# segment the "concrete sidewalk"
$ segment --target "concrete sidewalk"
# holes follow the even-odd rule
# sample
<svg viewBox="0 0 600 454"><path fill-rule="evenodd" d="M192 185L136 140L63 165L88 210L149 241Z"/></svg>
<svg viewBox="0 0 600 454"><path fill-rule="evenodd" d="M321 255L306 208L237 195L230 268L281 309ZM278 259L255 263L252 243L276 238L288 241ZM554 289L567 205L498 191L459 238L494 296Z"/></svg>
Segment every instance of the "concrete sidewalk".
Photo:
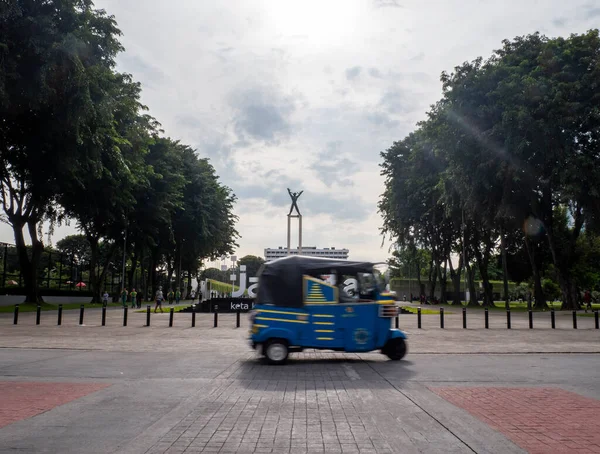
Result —
<svg viewBox="0 0 600 454"><path fill-rule="evenodd" d="M267 367L248 346L248 316L241 315L241 328L235 328L236 314L219 314L219 327L213 328L212 314L196 314L196 328L191 328L191 314L175 313L173 327L168 327L169 313L151 315L151 327L145 327L146 314L128 311L128 326L123 328L123 309L108 309L106 326L100 326L100 310L86 310L83 327L78 325L79 311L65 311L62 326L56 326L56 314L42 313L41 325L35 325L35 313L21 314L18 325L12 325L12 316L0 316L0 437L0 453L106 453L149 454L218 452L223 453L364 453L491 453L600 452L600 436L593 426L600 407L600 329L570 329L566 319L559 329L541 328L527 329L527 317L516 316L511 331L504 327L501 319L490 318L492 329L485 330L477 313L468 319L469 329L462 329L462 314L447 314L446 329L439 329L439 316L423 316L423 329L416 329L416 316L401 316L399 325L409 333L409 352L405 360L394 363L378 352L359 354L311 351L291 355L287 366Z"/></svg>
<svg viewBox="0 0 600 454"><path fill-rule="evenodd" d="M128 310L128 326L123 326L123 309L113 307L107 311L106 326L101 326L101 310L85 310L84 326L79 326L79 311L64 311L61 326L57 326L56 313L42 313L41 325L35 325L35 313L20 314L18 325L14 326L11 314L3 314L0 318L0 347L57 348L68 348L111 351L193 351L238 350L247 348L248 324L248 314L240 314L241 328L236 328L236 314L218 314L218 328L213 328L213 314L196 314L196 328L191 327L192 313L175 313L173 327L169 327L169 314L151 313L151 327L146 327L146 314ZM468 314L468 329L462 329L462 314L445 314L445 329L439 329L439 315L422 315L422 329L418 329L416 315L400 315L399 327L407 332L409 337L409 351L413 353L553 353L600 353L600 330L595 330L593 318L578 317L578 330L572 329L572 321L567 314L557 315L556 322L557 329L550 329L549 314L539 314L534 321L534 329L528 329L527 313L513 314L511 330L506 329L505 314L490 314L490 329L484 329L483 313Z"/></svg>

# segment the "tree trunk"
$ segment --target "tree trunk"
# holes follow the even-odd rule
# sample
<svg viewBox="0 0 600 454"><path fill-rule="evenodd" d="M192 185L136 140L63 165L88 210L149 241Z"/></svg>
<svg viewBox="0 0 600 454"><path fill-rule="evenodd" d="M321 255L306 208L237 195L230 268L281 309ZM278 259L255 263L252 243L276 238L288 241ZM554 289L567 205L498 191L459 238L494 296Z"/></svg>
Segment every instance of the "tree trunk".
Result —
<svg viewBox="0 0 600 454"><path fill-rule="evenodd" d="M136 287L136 283L134 283L134 278L137 267L137 260L138 258L137 249L134 249L134 252L131 258L131 268L129 272L128 280L129 284L132 289Z"/></svg>
<svg viewBox="0 0 600 454"><path fill-rule="evenodd" d="M469 300L467 304L469 306L479 306L475 285L474 280L474 271L467 261L465 265L468 280L469 294Z"/></svg>
<svg viewBox="0 0 600 454"><path fill-rule="evenodd" d="M538 265L536 259L535 249L535 245L531 243L530 239L525 234L525 241L526 249L532 270L534 281L534 294L535 300L534 307L537 309L548 309L548 307L541 283L541 276Z"/></svg>
<svg viewBox="0 0 600 454"><path fill-rule="evenodd" d="M190 270L189 269L187 273L188 279L187 284L186 288L187 288L186 296L188 299L190 294L191 296L192 288L192 278L191 280L192 274Z"/></svg>
<svg viewBox="0 0 600 454"><path fill-rule="evenodd" d="M508 269L507 260L506 239L503 228L500 226L501 248L502 263L503 273L503 289L504 293L505 307L507 310L509 309L510 301L508 281Z"/></svg>
<svg viewBox="0 0 600 454"><path fill-rule="evenodd" d="M23 233L25 222L19 219L11 218L9 220L12 225L19 262L19 269L24 281L26 296L25 303L40 303L44 302L39 292L37 280L37 267L43 246L37 239L37 233L34 226L34 239L32 236L32 254L30 259L28 254ZM32 228L27 222L30 233Z"/></svg>
<svg viewBox="0 0 600 454"><path fill-rule="evenodd" d="M488 245L490 241L483 241L485 249L483 256L480 249L481 241L479 241L479 234L476 232L476 243L474 246L475 258L479 269L483 284L484 291L483 306L485 307L489 307L493 306L493 294L491 290L488 273L489 251Z"/></svg>
<svg viewBox="0 0 600 454"><path fill-rule="evenodd" d="M449 260L450 264L450 274L454 289L453 296L453 305L461 306L461 293L460 289L461 279L461 273L463 266L463 259L461 254L459 261L458 267L456 271L453 269L452 260Z"/></svg>
<svg viewBox="0 0 600 454"><path fill-rule="evenodd" d="M430 282L430 294L429 296L432 301L435 296L435 292L437 285L437 279L439 271L439 265L436 263L434 263L433 271L432 276Z"/></svg>
<svg viewBox="0 0 600 454"><path fill-rule="evenodd" d="M143 244L140 249L140 257L139 261L140 265L141 283L141 290L142 288L141 295L142 301L148 301L148 289L146 275L146 268L144 267L145 263L145 250Z"/></svg>
<svg viewBox="0 0 600 454"><path fill-rule="evenodd" d="M416 264L416 272L418 287L418 291L417 293L420 299L422 292L421 270L421 265L419 261L417 259Z"/></svg>
<svg viewBox="0 0 600 454"><path fill-rule="evenodd" d="M155 264L153 251L148 258L147 278L148 280L147 289L147 293L148 297L154 297L155 293L155 282L154 267L155 269L154 262Z"/></svg>
<svg viewBox="0 0 600 454"><path fill-rule="evenodd" d="M173 258L169 255L166 256L167 272L167 288L163 289L169 291L173 289L172 283L172 279L174 272L174 267L172 259Z"/></svg>
<svg viewBox="0 0 600 454"><path fill-rule="evenodd" d="M116 243L111 245L105 259L104 263L100 263L99 254L99 238L90 234L86 234L86 237L90 245L90 284L92 295L92 303L102 303L102 286L110 263L114 257L117 247ZM100 274L97 273L98 265L100 265Z"/></svg>
<svg viewBox="0 0 600 454"><path fill-rule="evenodd" d="M447 263L448 259L445 259L443 266L444 270L442 274L441 268L438 268L439 272L440 286L441 297L440 300L440 304L446 304L447 302L446 292L447 284Z"/></svg>

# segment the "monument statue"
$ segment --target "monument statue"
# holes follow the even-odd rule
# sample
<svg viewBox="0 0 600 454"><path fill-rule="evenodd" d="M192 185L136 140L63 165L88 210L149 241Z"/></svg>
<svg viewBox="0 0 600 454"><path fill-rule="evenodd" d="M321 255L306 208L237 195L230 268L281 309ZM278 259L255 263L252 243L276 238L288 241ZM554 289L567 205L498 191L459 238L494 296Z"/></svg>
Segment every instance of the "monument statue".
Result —
<svg viewBox="0 0 600 454"><path fill-rule="evenodd" d="M290 213L289 211L288 216L291 215L295 207L297 214L301 216L297 203L298 198L300 197L303 192L304 191L296 192L291 192L289 188L288 187L288 192L292 200L292 204L290 208Z"/></svg>

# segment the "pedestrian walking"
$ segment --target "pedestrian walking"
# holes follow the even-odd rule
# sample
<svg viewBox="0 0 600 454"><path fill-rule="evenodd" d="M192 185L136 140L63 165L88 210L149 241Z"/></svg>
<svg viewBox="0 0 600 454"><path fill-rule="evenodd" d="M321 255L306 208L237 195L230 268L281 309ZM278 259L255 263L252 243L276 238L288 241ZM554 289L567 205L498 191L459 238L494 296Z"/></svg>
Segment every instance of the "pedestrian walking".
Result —
<svg viewBox="0 0 600 454"><path fill-rule="evenodd" d="M587 313L588 308L591 312L592 308L591 302L592 300L592 296L590 291L588 290L586 290L584 295L585 311Z"/></svg>
<svg viewBox="0 0 600 454"><path fill-rule="evenodd" d="M121 300L123 308L126 308L127 306L127 299L128 293L126 288L123 288L122 292L121 293Z"/></svg>
<svg viewBox="0 0 600 454"><path fill-rule="evenodd" d="M160 306L161 313L163 313L162 302L164 297L163 296L162 287L159 287L159 288L156 293L155 298L155 305L154 312L155 314L157 310Z"/></svg>
<svg viewBox="0 0 600 454"><path fill-rule="evenodd" d="M103 305L106 307L108 303L109 295L106 289L103 295Z"/></svg>
<svg viewBox="0 0 600 454"><path fill-rule="evenodd" d="M133 308L140 307L137 305L136 296L137 298L137 293L135 290L135 288L133 288L130 294L131 298L131 308Z"/></svg>
<svg viewBox="0 0 600 454"><path fill-rule="evenodd" d="M176 304L179 304L181 296L181 293L179 289L177 289L175 293L175 300Z"/></svg>
<svg viewBox="0 0 600 454"><path fill-rule="evenodd" d="M170 289L167 295L169 305L173 304L174 296L174 292Z"/></svg>

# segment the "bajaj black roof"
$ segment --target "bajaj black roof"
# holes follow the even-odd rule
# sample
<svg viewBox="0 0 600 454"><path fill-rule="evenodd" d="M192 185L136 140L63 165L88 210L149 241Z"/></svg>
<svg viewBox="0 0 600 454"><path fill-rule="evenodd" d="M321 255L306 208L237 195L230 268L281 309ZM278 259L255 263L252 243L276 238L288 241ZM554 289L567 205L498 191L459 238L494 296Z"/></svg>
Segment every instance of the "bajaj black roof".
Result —
<svg viewBox="0 0 600 454"><path fill-rule="evenodd" d="M271 304L286 307L303 307L303 275L310 275L317 276L323 274L332 274L338 271L342 274L354 274L360 272L372 272L374 264L369 262L362 262L321 258L306 256L288 256L264 264L259 273L258 304Z"/></svg>

